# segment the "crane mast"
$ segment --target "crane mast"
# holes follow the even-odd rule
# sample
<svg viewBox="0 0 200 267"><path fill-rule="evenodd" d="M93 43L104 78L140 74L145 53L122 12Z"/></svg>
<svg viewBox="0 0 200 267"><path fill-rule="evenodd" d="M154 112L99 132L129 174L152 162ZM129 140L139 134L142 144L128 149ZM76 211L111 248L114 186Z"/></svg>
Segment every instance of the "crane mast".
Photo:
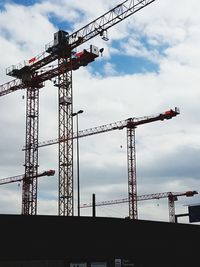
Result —
<svg viewBox="0 0 200 267"><path fill-rule="evenodd" d="M39 115L39 88L35 87L28 87L26 93L26 141L26 145L30 147L30 149L25 151L25 177L28 179L23 179L22 192L22 215L35 215L37 208L37 185L38 165L38 152L37 145L38 147Z"/></svg>
<svg viewBox="0 0 200 267"><path fill-rule="evenodd" d="M148 194L137 196L137 201L151 200L154 199L168 198L169 218L169 222L175 223L175 201L177 201L179 196L193 197L195 195L199 193L195 190L191 191L190 189L189 191L183 192L166 192L160 193ZM95 206L100 206L113 205L118 204L125 203L129 202L129 198L121 198L123 199L119 199L104 201L100 201L95 203ZM85 203L80 206L80 208L86 208L91 207L94 205L91 203Z"/></svg>
<svg viewBox="0 0 200 267"><path fill-rule="evenodd" d="M73 143L72 139L67 138L69 136L72 136L73 128L73 123L72 114L73 110L72 103L72 71L66 71L68 72L63 71L58 77L58 97L59 109L58 113L59 119L58 118L59 140L66 137L68 141L64 142L59 142L59 186L58 184L59 190L59 199L58 203L59 207L58 206L59 215L63 215L72 216L74 211L73 210ZM58 63L58 67L62 65L67 60L63 57L64 58L59 58Z"/></svg>
<svg viewBox="0 0 200 267"><path fill-rule="evenodd" d="M138 219L137 199L137 190L136 171L136 161L135 142L135 126L132 125L134 125L132 119L130 119L127 128L127 159L128 179L128 188L129 208L129 217L132 219Z"/></svg>
<svg viewBox="0 0 200 267"><path fill-rule="evenodd" d="M68 138L73 134L72 109L73 98L72 87L72 68L71 63L74 49L98 35L99 35L105 40L107 39L106 34L108 29L155 1L156 0L126 0L101 16L96 19L77 31L69 35L66 31L59 31L55 33L53 43L46 45L45 50L41 54L30 59L23 64L13 65L7 69L7 75L18 78L0 87L0 97L19 89L27 89L26 130L26 145L29 149L25 151L25 172L27 177L34 181L31 185L26 183L26 180L23 180L23 214L27 214L35 215L37 211L37 180L34 179L38 172L38 160L39 104L39 89L44 87L43 80L38 78L37 71L57 59L58 65L57 79L58 93L58 117L59 161L59 200L58 211L59 215L73 216L73 144L72 139ZM28 194L32 200L27 202L24 196ZM82 65L86 65L91 61L83 62ZM70 69L63 67L70 64ZM65 143L59 140L67 139ZM51 77L50 73L46 78Z"/></svg>

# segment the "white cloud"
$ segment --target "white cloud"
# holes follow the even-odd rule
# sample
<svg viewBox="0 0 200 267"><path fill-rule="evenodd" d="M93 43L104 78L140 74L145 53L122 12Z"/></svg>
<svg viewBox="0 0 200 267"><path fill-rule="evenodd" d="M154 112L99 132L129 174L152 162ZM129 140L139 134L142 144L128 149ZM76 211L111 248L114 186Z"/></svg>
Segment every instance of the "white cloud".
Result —
<svg viewBox="0 0 200 267"><path fill-rule="evenodd" d="M126 43L122 43L121 47L122 53L126 54L125 55L137 57L141 58L145 58L147 60L154 62L158 64L160 61L162 57L156 49L152 50L154 49L151 50L145 47L145 45L140 41L136 39L131 38L130 37Z"/></svg>
<svg viewBox="0 0 200 267"><path fill-rule="evenodd" d="M44 46L49 40L49 38L54 31L55 31L55 27L49 22L48 18L41 14L41 12L36 12L37 10L33 7L25 7L20 5L12 4L7 4L5 7L5 11L2 12L0 19L1 31L1 35L12 44L16 44L14 45L19 48L24 55L38 51L40 52L41 44ZM19 57L16 54L15 57Z"/></svg>
<svg viewBox="0 0 200 267"><path fill-rule="evenodd" d="M104 68L104 72L106 76L113 76L117 74L117 71L115 69L115 65L108 62L108 63L105 64Z"/></svg>

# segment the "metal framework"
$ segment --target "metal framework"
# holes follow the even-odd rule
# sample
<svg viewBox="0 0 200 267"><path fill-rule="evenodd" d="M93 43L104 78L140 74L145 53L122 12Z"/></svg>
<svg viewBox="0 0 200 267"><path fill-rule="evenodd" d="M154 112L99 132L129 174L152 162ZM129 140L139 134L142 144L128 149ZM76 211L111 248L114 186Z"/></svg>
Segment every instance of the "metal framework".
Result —
<svg viewBox="0 0 200 267"><path fill-rule="evenodd" d="M79 138L94 135L111 131L116 130L121 130L128 127L126 126L131 124L130 123L130 119L133 123L132 127L136 127L139 125L157 121L161 121L170 119L180 114L180 112L179 108L175 107L175 110L171 109L162 113L155 114L150 116L137 117L129 118L128 119L115 122L103 125L81 130L78 133ZM54 139L38 142L38 148L52 145L57 144L60 142L64 142L68 139L64 138L60 139L56 138ZM68 138L77 138L77 133L76 131ZM25 145L22 150L24 151L28 149Z"/></svg>
<svg viewBox="0 0 200 267"><path fill-rule="evenodd" d="M71 57L72 50L77 47L98 35L99 35L105 40L107 40L106 33L107 35L107 30L130 16L147 6L156 0L126 0L112 9L100 16L96 19L86 25L78 30L72 33L67 37L66 42L63 46L66 57ZM30 59L21 63L17 64L16 66L12 65L11 67L7 68L7 73L8 75L16 77L16 70L21 71L24 67L28 67L29 71L33 73L52 62L58 59L59 55L53 51L54 41L49 42L51 43L46 44L45 51Z"/></svg>
<svg viewBox="0 0 200 267"><path fill-rule="evenodd" d="M22 191L22 215L36 215L37 209L37 186L38 164L38 143L39 121L39 88L35 87L36 88L29 87L27 88L26 107L26 146L30 148L25 151L25 176L23 180Z"/></svg>
<svg viewBox="0 0 200 267"><path fill-rule="evenodd" d="M21 80L17 79L0 86L0 95L2 96L20 89L27 89L26 112L26 118L25 169L26 178L23 179L22 202L22 214L29 215L36 215L37 211L37 178L31 179L38 173L38 131L39 109L39 89L44 86L43 81L57 77L58 95L59 102L58 109L59 116L58 121L59 136L58 140L67 140L64 142L59 142L59 185L58 184L59 198L58 210L59 215L73 215L73 143L69 136L72 136L73 127L72 122L72 70L76 70L80 67L93 61L98 57L98 53L92 53L93 46L91 46L90 51L84 50L79 57L73 57L70 61L64 57L59 57L57 65L50 66L41 71L31 75L26 69L20 72Z"/></svg>
<svg viewBox="0 0 200 267"><path fill-rule="evenodd" d="M98 56L97 54L91 53L91 48L90 51L84 50L78 57L74 56L71 60L64 63L58 67L58 64L50 65L47 66L42 69L38 70L34 73L32 74L30 78L29 85L41 84L48 80L54 79L55 78L59 76L60 72L60 70L65 71L77 70L78 69L85 64L85 62L89 63L95 60ZM22 80L21 79L15 79L2 85L0 85L0 97L22 89L26 89L27 87L27 80L26 82ZM21 78L21 72L24 71L28 71L29 69L27 70L28 66L21 68L23 69L17 72ZM16 75L15 69L12 68L14 68L13 66L9 73L11 76ZM16 68L19 66L15 66Z"/></svg>
<svg viewBox="0 0 200 267"><path fill-rule="evenodd" d="M69 44L72 49L89 40L93 38L98 35L102 36L102 39L107 40L107 30L113 26L117 24L146 6L155 1L156 0L127 0L112 9L96 19L70 35L69 36Z"/></svg>
<svg viewBox="0 0 200 267"><path fill-rule="evenodd" d="M129 208L129 217L132 219L136 219L138 218L137 205L137 190L136 171L136 161L135 142L135 129L134 125L132 128L131 124L133 124L133 122L130 118L127 128L127 157L128 177L128 188Z"/></svg>
<svg viewBox="0 0 200 267"><path fill-rule="evenodd" d="M20 89L24 89L27 87L20 81L22 80L16 79L13 80L2 85L0 85L0 96L3 96L16 91Z"/></svg>
<svg viewBox="0 0 200 267"><path fill-rule="evenodd" d="M65 72L65 70L58 76L58 87L59 109L59 140L67 139L65 142L59 142L59 190L58 211L59 215L63 215L72 216L73 214L73 140L68 136L72 136L73 131L72 108L72 71ZM58 62L58 66L61 67L67 59L60 58Z"/></svg>
<svg viewBox="0 0 200 267"><path fill-rule="evenodd" d="M137 191L136 168L136 159L135 136L135 129L138 125L142 125L148 123L159 121L168 120L176 116L181 112L179 110L176 106L175 110L171 109L164 112L149 116L145 116L136 118L129 118L125 120L120 121L108 124L79 131L78 134L79 138L107 132L115 130L121 130L125 128L127 129L127 157L128 179L128 185L129 207L129 217L132 219L137 219L138 216L137 211ZM77 138L77 132L70 132L68 138L66 137L60 136L60 139L55 139L47 141L42 142L38 144L38 147L42 147L59 143L59 144L63 143L64 144L70 141L69 140ZM24 151L28 148L24 147Z"/></svg>
<svg viewBox="0 0 200 267"><path fill-rule="evenodd" d="M26 141L26 146L31 150L25 152L25 172L26 178L23 184L23 214L36 214L37 202L37 181L28 182L33 175L37 174L38 170L38 147L32 148L31 146L37 146L38 142L38 109L39 95L37 85L53 77L58 77L59 113L59 139L68 137L73 134L72 115L72 104L68 103L68 99L64 99L65 104L61 104L60 99L64 97L72 99L72 78L71 74L72 66L68 71L65 67L71 60L73 49L77 47L96 36L100 35L104 40L108 40L107 35L107 30L156 0L126 0L82 28L70 35L64 31L60 31L54 35L54 42L46 45L45 52L28 60L27 62L14 65L7 69L7 74L18 79L10 82L0 87L0 96L2 96L20 89L27 89ZM73 171L72 164L73 160L72 147L72 142L70 139L66 144L59 142L59 215L73 215ZM58 66L57 73L54 69L44 74L38 75L38 70L56 60L58 60ZM80 66L86 65L84 61ZM28 83L25 79L29 76ZM86 63L93 61L91 60Z"/></svg>
<svg viewBox="0 0 200 267"><path fill-rule="evenodd" d="M175 201L177 201L178 200L177 195L178 194L172 194L171 191L168 195L168 199L169 215L169 221L175 223Z"/></svg>
<svg viewBox="0 0 200 267"><path fill-rule="evenodd" d="M15 176L6 178L0 179L0 185L1 185L17 182L21 182L25 177L25 175L19 175ZM55 170L50 170L46 171L43 172L39 173L38 173L36 177L31 177L33 178L37 178L43 176L53 176L55 174Z"/></svg>
<svg viewBox="0 0 200 267"><path fill-rule="evenodd" d="M199 193L195 190L194 191L178 192L168 192L160 193L148 194L137 196L137 201L141 201L148 200L164 198L168 198L169 218L169 222L174 223L176 222L175 208L175 201L177 201L179 196L193 197L195 195ZM115 205L116 204L126 203L129 202L129 198L121 198L123 199L119 199L104 201L96 202L95 205L96 206ZM93 207L93 204L91 203L85 203L80 206L80 208L84 208Z"/></svg>

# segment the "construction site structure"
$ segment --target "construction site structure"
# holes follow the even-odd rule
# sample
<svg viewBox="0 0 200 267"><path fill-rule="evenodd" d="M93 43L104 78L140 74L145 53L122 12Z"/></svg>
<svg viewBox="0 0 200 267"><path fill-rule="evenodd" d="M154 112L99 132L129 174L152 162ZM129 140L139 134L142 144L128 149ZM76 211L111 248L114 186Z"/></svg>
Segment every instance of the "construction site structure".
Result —
<svg viewBox="0 0 200 267"><path fill-rule="evenodd" d="M127 129L127 153L128 185L129 207L129 217L132 219L137 219L137 192L136 169L136 159L135 136L135 129L137 126L157 121L169 120L181 113L180 112L179 108L175 107L174 109L170 109L160 113L152 115L135 118L128 118L128 119L112 123L91 128L79 131L78 136L79 138L107 132L115 130L121 130L125 128ZM65 139L60 140L56 139L51 140L38 143L38 147L42 147L55 144L59 142L64 142L67 140ZM68 137L72 139L77 138L77 132L74 132L72 136ZM28 148L24 147L24 151Z"/></svg>
<svg viewBox="0 0 200 267"><path fill-rule="evenodd" d="M25 180L23 180L22 200L23 204L22 209L22 214L27 215L35 215L37 212L37 182L38 166L38 145L39 123L39 89L44 87L44 81L57 77L61 71L70 75L72 71L77 69L82 66L85 66L99 56L99 49L91 45L89 50L85 49L79 53L74 54L72 58L63 64L55 65L50 66L33 74L27 72L27 66L25 66L21 69L17 67L13 66L9 68L10 72L6 73L12 76L18 76L19 80L12 81L0 87L6 90L2 90L0 96L7 94L19 89L27 89L26 94L26 141L25 146L28 148L25 152L25 172L26 176L31 178L30 180L32 185ZM59 143L59 210L63 211L66 207L70 214L71 214L72 205L65 205L72 197L73 186L72 179L66 180L66 177L72 177L72 168L73 164L72 155L72 139L65 143ZM71 107L72 99L69 95L60 92L66 88L68 88L69 90L67 78L64 85L60 86L59 92L59 138L67 137L72 131ZM58 87L58 82L62 83L59 79L56 83L54 79L54 85ZM27 195L30 194L31 201L27 201ZM65 215L60 212L59 215ZM69 106L70 108L70 112L68 112ZM71 77L70 79L70 85L71 83Z"/></svg>
<svg viewBox="0 0 200 267"><path fill-rule="evenodd" d="M25 175L16 175L18 176L14 176L0 179L0 185L2 185L16 182L20 182L25 179L27 179ZM55 170L51 170L51 169L47 171L44 171L40 173L37 174L37 177L33 177L31 178L36 178L44 176L54 176L55 172Z"/></svg>
<svg viewBox="0 0 200 267"><path fill-rule="evenodd" d="M177 201L179 196L193 197L195 195L199 193L195 190L191 191L190 189L189 191L181 192L168 192L160 193L148 194L137 196L137 201L151 200L154 199L168 198L169 218L169 222L175 223L176 222L175 215L175 201ZM109 200L105 201L101 201L94 203L96 207L97 206L113 205L118 204L130 202L128 198L123 198L121 199ZM84 208L93 207L93 203L92 203L81 204L80 208Z"/></svg>
<svg viewBox="0 0 200 267"><path fill-rule="evenodd" d="M20 89L26 89L26 142L25 146L29 148L25 153L25 173L26 177L31 178L32 183L31 188L25 179L23 182L23 193L32 195L31 201L26 201L24 194L22 197L24 203L22 213L26 215L35 215L37 212L37 203L36 199L37 193L37 180L38 168L38 144L39 122L39 91L44 85L44 81L56 78L56 85L58 88L59 109L58 116L58 130L59 140L66 138L66 142L59 142L59 168L58 172L59 180L59 194L58 215L73 216L73 144L72 139L68 138L73 132L73 122L72 118L73 108L72 71L93 61L98 55L99 51L94 46L88 54L84 51L83 55L86 59L80 60L78 55L78 67L75 63L73 58L76 53L75 49L82 44L98 35L100 35L104 40L108 40L107 34L107 30L148 5L156 0L126 0L112 9L75 32L71 34L67 32L60 30L54 34L54 40L45 46L45 51L38 55L22 63L10 67L6 70L7 75L18 78L0 86L0 96L13 92ZM50 63L54 62L57 59L57 66L50 67Z"/></svg>

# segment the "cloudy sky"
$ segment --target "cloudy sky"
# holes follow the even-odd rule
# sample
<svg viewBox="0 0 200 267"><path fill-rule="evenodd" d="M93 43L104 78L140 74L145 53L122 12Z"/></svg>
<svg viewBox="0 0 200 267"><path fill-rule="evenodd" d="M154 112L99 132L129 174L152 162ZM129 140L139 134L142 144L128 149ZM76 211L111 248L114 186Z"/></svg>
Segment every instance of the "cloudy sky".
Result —
<svg viewBox="0 0 200 267"><path fill-rule="evenodd" d="M80 130L134 117L148 116L160 113L171 108L180 107L180 115L170 120L156 122L140 126L136 129L137 195L165 192L184 192L190 190L200 190L199 182L200 178L200 126L199 121L200 77L199 73L200 65L200 4L198 0L157 0L151 4L109 30L107 43L97 36L86 43L85 48L92 44L104 49L103 55L86 67L73 72L73 100L74 112L82 108L85 112L79 116L79 126ZM53 40L53 34L60 29L71 33L122 2L118 0L73 0L40 0L36 1L20 0L0 0L0 85L13 79L6 75L6 68L37 55L45 50L45 45ZM80 139L80 171L81 203L90 203L94 192L97 202L127 197L127 166L126 129ZM20 90L0 98L0 179L24 173L24 153L22 149L25 138L25 90ZM56 169L55 177L43 177L39 179L38 198L38 214L57 214L58 199L58 152L57 145L39 148L39 170ZM48 82L40 92L40 129L39 140L43 141L57 138L58 127L57 92L52 83ZM16 183L0 186L0 213L21 214L21 184ZM167 199L138 202L139 219L169 221ZM128 204L97 207L97 216L128 217ZM189 204L200 203L200 198L198 194L194 198L179 197L176 203L176 214L187 213ZM91 215L91 209L81 209L81 215ZM77 212L77 200L75 187L75 215ZM180 222L189 223L188 218L180 218ZM76 162L74 168L76 179Z"/></svg>

